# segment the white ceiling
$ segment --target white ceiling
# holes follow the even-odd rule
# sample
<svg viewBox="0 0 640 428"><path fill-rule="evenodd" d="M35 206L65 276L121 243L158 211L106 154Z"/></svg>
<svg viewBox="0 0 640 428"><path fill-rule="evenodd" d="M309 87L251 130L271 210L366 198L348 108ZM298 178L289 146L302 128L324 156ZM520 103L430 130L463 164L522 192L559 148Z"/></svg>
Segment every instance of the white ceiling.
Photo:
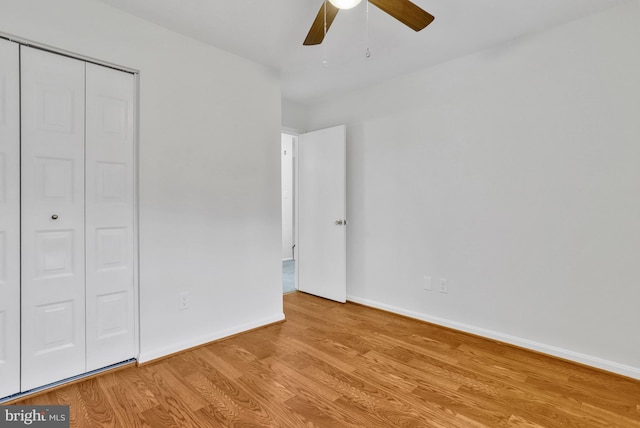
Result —
<svg viewBox="0 0 640 428"><path fill-rule="evenodd" d="M366 1L353 9L339 11L323 45L303 47L302 43L324 0L100 0L105 3L170 29L279 70L282 78L282 97L303 104L310 104L336 94L358 88L481 50L519 36L570 21L620 3L627 0L412 0L435 16L435 21L418 34L374 6L369 6L369 42L371 57L366 59ZM328 66L323 66L325 51Z"/></svg>

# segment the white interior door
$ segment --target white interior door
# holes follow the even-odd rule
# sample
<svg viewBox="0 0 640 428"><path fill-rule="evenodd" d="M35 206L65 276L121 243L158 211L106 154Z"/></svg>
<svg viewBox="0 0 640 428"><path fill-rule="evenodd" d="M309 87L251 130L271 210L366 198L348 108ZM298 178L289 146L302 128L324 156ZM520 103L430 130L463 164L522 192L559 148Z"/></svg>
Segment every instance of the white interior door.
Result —
<svg viewBox="0 0 640 428"><path fill-rule="evenodd" d="M19 155L20 151L19 124L19 49L17 44L0 39L0 398L20 392L20 186Z"/></svg>
<svg viewBox="0 0 640 428"><path fill-rule="evenodd" d="M134 250L133 240L134 204L133 186L134 178L134 126L133 122L134 102L134 75L92 64L86 64L86 244L87 364L88 371L100 368L132 358L135 352L134 319Z"/></svg>
<svg viewBox="0 0 640 428"><path fill-rule="evenodd" d="M299 135L298 144L298 241L296 245L298 252L298 290L340 302L346 302L346 146L345 125Z"/></svg>
<svg viewBox="0 0 640 428"><path fill-rule="evenodd" d="M22 390L24 391L85 372L85 336L84 161L84 86L85 66L84 62L30 48L21 47L22 81L22 152L21 157L22 203Z"/></svg>

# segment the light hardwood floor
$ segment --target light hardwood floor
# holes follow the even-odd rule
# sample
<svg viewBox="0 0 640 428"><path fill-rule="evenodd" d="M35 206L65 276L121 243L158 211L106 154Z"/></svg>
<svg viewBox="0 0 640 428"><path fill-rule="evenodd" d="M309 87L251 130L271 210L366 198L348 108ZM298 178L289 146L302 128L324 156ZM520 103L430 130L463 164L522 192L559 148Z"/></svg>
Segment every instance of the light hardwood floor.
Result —
<svg viewBox="0 0 640 428"><path fill-rule="evenodd" d="M287 321L192 350L148 365L123 369L23 400L20 404L70 404L73 427L315 427L640 427L640 382L491 341L350 303L343 305L300 293L284 295Z"/></svg>

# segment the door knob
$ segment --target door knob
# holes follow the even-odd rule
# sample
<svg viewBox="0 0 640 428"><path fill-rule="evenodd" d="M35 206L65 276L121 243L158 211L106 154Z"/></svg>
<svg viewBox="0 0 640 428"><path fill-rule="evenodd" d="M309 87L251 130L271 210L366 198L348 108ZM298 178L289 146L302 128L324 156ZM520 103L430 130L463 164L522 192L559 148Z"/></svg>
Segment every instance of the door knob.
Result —
<svg viewBox="0 0 640 428"><path fill-rule="evenodd" d="M56 220L58 219L58 215L57 214L53 214L51 217L51 219Z"/></svg>
<svg viewBox="0 0 640 428"><path fill-rule="evenodd" d="M337 225L345 225L347 224L347 220L345 220L339 219L341 220L336 220L335 223Z"/></svg>

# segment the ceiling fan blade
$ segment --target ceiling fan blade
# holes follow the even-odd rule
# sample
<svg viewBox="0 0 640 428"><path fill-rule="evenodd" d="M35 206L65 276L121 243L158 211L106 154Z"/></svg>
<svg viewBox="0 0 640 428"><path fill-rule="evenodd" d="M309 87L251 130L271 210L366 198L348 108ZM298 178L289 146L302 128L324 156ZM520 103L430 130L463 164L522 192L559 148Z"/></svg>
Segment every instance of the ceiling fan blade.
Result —
<svg viewBox="0 0 640 428"><path fill-rule="evenodd" d="M303 44L304 45L314 45L321 44L325 36L325 3L326 5L326 31L328 31L339 10L339 9L329 2L328 1L323 3L315 19Z"/></svg>
<svg viewBox="0 0 640 428"><path fill-rule="evenodd" d="M434 20L434 16L433 16L408 0L369 0L369 2L416 31L420 31L428 25Z"/></svg>

